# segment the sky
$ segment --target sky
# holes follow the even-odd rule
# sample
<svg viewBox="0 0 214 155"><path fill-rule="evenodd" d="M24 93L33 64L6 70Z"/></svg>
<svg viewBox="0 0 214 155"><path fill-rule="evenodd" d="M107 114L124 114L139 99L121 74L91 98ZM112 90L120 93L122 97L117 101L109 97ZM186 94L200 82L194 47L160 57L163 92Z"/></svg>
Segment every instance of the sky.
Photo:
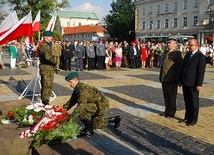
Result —
<svg viewBox="0 0 214 155"><path fill-rule="evenodd" d="M111 6L110 6L112 2L112 0L68 0L70 4L71 8L69 8L70 11L85 12L94 12L96 14L100 21L101 21L104 16L105 18L105 15L109 14L110 9L111 11Z"/></svg>

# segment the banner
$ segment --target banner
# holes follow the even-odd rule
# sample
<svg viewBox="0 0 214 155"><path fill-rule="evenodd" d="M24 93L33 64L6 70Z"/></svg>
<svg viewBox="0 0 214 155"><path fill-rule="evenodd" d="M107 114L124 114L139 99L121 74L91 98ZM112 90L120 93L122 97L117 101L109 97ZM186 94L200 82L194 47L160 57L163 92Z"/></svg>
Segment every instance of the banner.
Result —
<svg viewBox="0 0 214 155"><path fill-rule="evenodd" d="M29 36L27 37L32 38L33 33L32 32L32 20L31 11L27 16L23 17L19 22L8 31L0 37L0 45L4 44L13 40L17 39L22 36Z"/></svg>
<svg viewBox="0 0 214 155"><path fill-rule="evenodd" d="M16 12L15 10L13 13L9 14L6 18L2 23L0 26L0 36L1 36L9 30L19 22Z"/></svg>
<svg viewBox="0 0 214 155"><path fill-rule="evenodd" d="M40 32L40 10L37 14L35 19L32 25L33 29L32 31L35 32Z"/></svg>

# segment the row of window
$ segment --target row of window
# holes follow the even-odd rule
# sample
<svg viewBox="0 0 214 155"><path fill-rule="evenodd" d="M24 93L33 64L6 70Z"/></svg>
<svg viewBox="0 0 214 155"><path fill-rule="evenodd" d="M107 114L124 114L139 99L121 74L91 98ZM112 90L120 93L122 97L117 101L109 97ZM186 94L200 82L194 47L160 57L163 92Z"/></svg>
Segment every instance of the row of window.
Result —
<svg viewBox="0 0 214 155"><path fill-rule="evenodd" d="M182 7L183 11L184 10L188 8L189 10L188 6L188 2L187 0L183 0ZM198 8L199 4L199 0L193 0L192 6L194 7L192 8ZM171 11L178 11L179 7L179 5L177 1L175 2L174 3L174 9ZM155 13L160 13L161 11L161 5L157 5L155 10L158 11ZM165 3L165 10L163 11L168 12L170 11L170 10L168 2L166 5ZM148 14L152 14L153 12L153 6L150 6L148 9ZM146 8L142 8L142 15L145 15L146 13ZM214 0L210 0L210 4L214 4Z"/></svg>
<svg viewBox="0 0 214 155"><path fill-rule="evenodd" d="M160 29L161 27L161 20L156 20L156 21L154 24L153 21L148 21L147 28L149 30L153 29L154 25L156 29ZM182 20L182 26L184 27L188 27L188 19L187 17L183 17ZM178 22L179 24L178 18L173 18L172 21L172 27L176 28L177 26L178 28ZM169 28L170 22L169 24L169 19L165 19L163 24L164 28ZM198 21L198 16L193 16L193 24L191 25L197 25ZM144 21L142 21L141 26L141 30L146 30L146 22Z"/></svg>

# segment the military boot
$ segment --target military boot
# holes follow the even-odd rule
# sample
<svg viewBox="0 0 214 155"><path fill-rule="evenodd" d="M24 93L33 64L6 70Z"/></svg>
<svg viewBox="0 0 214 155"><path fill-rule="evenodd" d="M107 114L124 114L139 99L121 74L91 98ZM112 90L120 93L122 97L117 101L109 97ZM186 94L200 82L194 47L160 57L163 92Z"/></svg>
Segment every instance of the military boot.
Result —
<svg viewBox="0 0 214 155"><path fill-rule="evenodd" d="M0 109L0 115L2 115L2 111Z"/></svg>
<svg viewBox="0 0 214 155"><path fill-rule="evenodd" d="M85 128L84 129L80 131L80 136L89 136L93 135L94 131L93 133L93 129L91 125L91 122L86 122L88 123L83 123L85 124Z"/></svg>
<svg viewBox="0 0 214 155"><path fill-rule="evenodd" d="M48 100L44 100L41 102L45 105L49 105L49 101Z"/></svg>
<svg viewBox="0 0 214 155"><path fill-rule="evenodd" d="M112 117L108 118L109 123L114 123L114 128L118 128L120 126L120 122L121 120L120 116L114 116L116 117Z"/></svg>

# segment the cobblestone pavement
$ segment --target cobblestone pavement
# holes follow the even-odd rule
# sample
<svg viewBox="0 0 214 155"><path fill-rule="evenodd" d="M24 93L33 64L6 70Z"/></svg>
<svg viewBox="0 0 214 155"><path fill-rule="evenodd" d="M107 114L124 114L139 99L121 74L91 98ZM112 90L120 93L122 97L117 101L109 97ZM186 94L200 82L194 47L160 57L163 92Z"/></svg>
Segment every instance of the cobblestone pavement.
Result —
<svg viewBox="0 0 214 155"><path fill-rule="evenodd" d="M192 127L185 126L185 124L178 123L184 116L184 104L181 87L178 90L178 109L175 118L165 118L158 115L164 110L164 102L161 87L161 85L158 80L159 68L145 69L136 69L132 70L127 68L123 68L120 70L113 69L109 71L104 70L84 71L79 71L80 78L82 82L87 83L96 87L106 95L110 101L110 109L106 116L111 116L120 115L122 118L121 125L118 129L114 129L111 125L109 127L99 130L95 130L95 135L89 138L84 138L90 143L105 154L170 154L174 155L185 154L191 155L196 154L201 154L208 155L214 154L214 118L214 95L213 91L214 85L214 68L206 68L205 80L204 81L203 88L200 93L200 111L198 124ZM0 70L0 102L13 100L17 100L32 78L29 68L27 69L19 69L11 70L8 63L6 63L6 70ZM69 72L61 71L55 75L53 90L57 97L52 103L53 104L62 105L69 99L72 92L64 78ZM39 94L39 87L37 84L36 92ZM28 93L32 93L33 89L31 87ZM130 151L124 150L128 147ZM39 96L37 99L40 100Z"/></svg>

